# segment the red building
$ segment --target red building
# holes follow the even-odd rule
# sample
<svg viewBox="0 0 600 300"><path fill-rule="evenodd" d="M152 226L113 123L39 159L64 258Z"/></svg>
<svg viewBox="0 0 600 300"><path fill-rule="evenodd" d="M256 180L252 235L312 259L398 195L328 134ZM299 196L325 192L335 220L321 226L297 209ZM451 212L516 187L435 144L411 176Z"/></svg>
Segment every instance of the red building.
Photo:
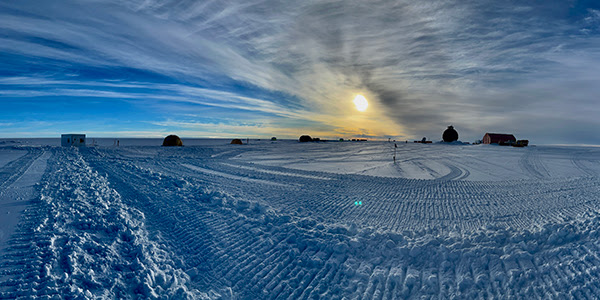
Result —
<svg viewBox="0 0 600 300"><path fill-rule="evenodd" d="M516 139L514 135L510 134L487 133L486 133L483 138L482 140L483 144L502 144L506 145L508 144L512 144L516 142Z"/></svg>

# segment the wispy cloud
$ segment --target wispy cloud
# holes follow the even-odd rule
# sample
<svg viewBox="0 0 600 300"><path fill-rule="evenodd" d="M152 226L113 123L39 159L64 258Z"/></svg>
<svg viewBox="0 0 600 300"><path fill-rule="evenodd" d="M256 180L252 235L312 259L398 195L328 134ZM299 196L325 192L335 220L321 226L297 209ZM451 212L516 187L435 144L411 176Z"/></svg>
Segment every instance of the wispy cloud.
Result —
<svg viewBox="0 0 600 300"><path fill-rule="evenodd" d="M466 140L478 139L486 131L518 131L534 140L571 142L583 126L598 126L595 100L600 88L593 81L599 73L595 67L600 61L599 8L561 1L533 3L485 1L341 1L284 3L270 0L230 1L169 1L106 1L54 3L23 1L0 4L0 53L5 54L0 60L5 76L0 76L1 98L58 96L120 99L137 103L132 107L153 106L193 105L248 112L242 121L254 118L286 124L286 120L306 120L305 130L327 128L332 136L346 133L409 138L428 136L435 139L447 125L454 124ZM369 113L359 114L350 106L355 93L364 93L371 103ZM561 123L566 129L552 133L533 129ZM243 125L231 125L230 130L245 131ZM161 118L157 115L148 115L147 122ZM146 72L142 77L136 70Z"/></svg>

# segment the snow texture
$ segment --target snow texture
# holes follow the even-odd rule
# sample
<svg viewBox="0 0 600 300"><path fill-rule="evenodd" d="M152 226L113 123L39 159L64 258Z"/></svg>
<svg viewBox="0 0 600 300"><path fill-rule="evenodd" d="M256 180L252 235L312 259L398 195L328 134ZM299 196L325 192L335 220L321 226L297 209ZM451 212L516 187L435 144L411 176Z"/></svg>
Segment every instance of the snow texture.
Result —
<svg viewBox="0 0 600 300"><path fill-rule="evenodd" d="M250 145L235 146L214 142L172 149L153 146L67 148L10 144L0 145L0 214L12 207L23 207L11 212L21 217L14 226L4 219L0 223L11 238L1 243L0 298L19 298L230 299L286 299L519 298L596 298L600 296L600 205L600 147L539 147L517 148L483 145L398 143L396 164L392 160L393 142L338 142L312 143L251 141Z"/></svg>

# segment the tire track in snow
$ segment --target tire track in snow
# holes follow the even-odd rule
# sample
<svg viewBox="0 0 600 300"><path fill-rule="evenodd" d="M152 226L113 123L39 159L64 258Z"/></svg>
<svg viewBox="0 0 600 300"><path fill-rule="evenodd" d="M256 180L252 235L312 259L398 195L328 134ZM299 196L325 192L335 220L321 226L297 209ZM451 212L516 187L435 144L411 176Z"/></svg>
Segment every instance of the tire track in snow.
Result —
<svg viewBox="0 0 600 300"><path fill-rule="evenodd" d="M181 165L192 170L212 175L223 177L229 179L240 181L245 181L250 183L254 183L270 185L286 186L290 186L290 185L269 181L263 180L244 177L218 171L203 168L186 163Z"/></svg>
<svg viewBox="0 0 600 300"><path fill-rule="evenodd" d="M168 233L170 239L177 242L172 245L177 253L192 253L188 261L187 270L196 281L198 287L203 288L209 282L218 280L211 265L214 258L212 250L214 246L211 231L204 229L209 225L196 215L202 215L205 211L198 212L187 207L186 202L178 199L168 190L173 187L173 182L169 182L169 186L161 189L151 188L157 186L161 179L159 174L133 168L128 163L114 164L106 157L101 160L92 160L92 166L101 172L105 172L107 176L115 186L114 188L123 196L125 203L142 211L149 219L150 225L164 235ZM193 225L181 221L188 217L181 212L192 212L196 220ZM201 267L194 269L194 264Z"/></svg>
<svg viewBox="0 0 600 300"><path fill-rule="evenodd" d="M4 250L10 250L10 244L15 242L19 235L18 225L23 217L23 213L40 194L35 183L39 182L46 169L47 161L50 156L50 152L43 152L38 149L29 149L28 153L37 152L36 156L31 157L32 161L22 161L22 165L15 165L16 171L13 176L7 176L10 178L4 181L3 187L0 190L0 215L2 215L2 228L0 228L0 254L4 254ZM0 267L0 282L5 282L11 278L14 273L3 263ZM7 289L0 284L0 292Z"/></svg>
<svg viewBox="0 0 600 300"><path fill-rule="evenodd" d="M108 186L108 182L91 169L76 149L54 148L55 155L48 161L49 171L44 175L39 199L35 201L33 207L25 212L23 221L3 262L4 274L13 278L1 283L2 288L0 298L14 298L18 297L43 298L63 297L70 298L121 298L125 299L170 297L181 298L187 297L208 298L207 294L186 288L189 277L179 269L164 246L151 239L146 231L143 214L124 205L116 192Z"/></svg>
<svg viewBox="0 0 600 300"><path fill-rule="evenodd" d="M468 168L468 167L464 165L464 163L452 158L450 158L446 160L448 161L442 162L447 165L450 164L454 166L455 168L459 168L462 174L453 180L464 180L469 177L471 173ZM449 161L451 162L446 162Z"/></svg>
<svg viewBox="0 0 600 300"><path fill-rule="evenodd" d="M539 158L539 154L537 149L530 148L526 149L524 153L519 161L520 166L527 172L534 177L540 179L544 178L549 177L549 173Z"/></svg>
<svg viewBox="0 0 600 300"><path fill-rule="evenodd" d="M233 265L223 269L229 272L223 277L228 277L233 276L233 278L229 278L228 281L237 282L241 283L234 286L239 291L246 297L250 297L250 295L255 295L260 298L264 298L261 291L254 288L247 288L252 286L252 279L246 279L243 275L249 272L257 273L262 271L256 267L265 267L265 262L280 256L271 252L278 248L264 248L272 246L263 240L254 236L253 232L248 230L238 222L223 222L223 226L230 228L225 233L227 237L218 243L226 247L228 243L240 241L243 243L224 253L220 253L223 255L232 256L238 256L237 259L232 260ZM303 290L305 281L301 280L290 285L289 295L294 295ZM293 245L295 238L289 236L274 245L282 245L289 249L289 245ZM307 247L303 246L301 247L293 247L290 249L299 248L298 255L302 255ZM236 234L233 236L227 236L227 232ZM296 263L295 265L300 268L304 266ZM208 229L204 226L199 226L200 229ZM186 222L184 218L179 222ZM196 223L193 219L188 221ZM213 213L212 217L217 217ZM266 253L266 255L261 255L261 253ZM250 282L245 281L250 280Z"/></svg>
<svg viewBox="0 0 600 300"><path fill-rule="evenodd" d="M591 178L484 182L413 180L354 175L334 175L335 180L325 181L299 175L291 181L311 188L302 190L291 187L232 180L203 173L172 169L174 163L183 161L231 175L283 183L292 177L234 167L224 159L207 160L203 157L165 157L153 162L135 160L115 166L108 162L98 162L124 181L131 180L132 191L141 197L131 197L131 203L152 201L153 205L146 209L159 211L151 219L173 216L169 221L154 220L155 228L169 228L166 223L172 222L185 229L170 236L173 245L214 254L214 263L194 259L186 250L179 254L183 260L212 266L215 278L222 278L223 282L202 287L231 286L234 294L241 298L277 299L354 297L379 298L457 297L462 298L527 298L551 295L577 296L594 295L594 283L600 276L597 269L589 268L589 274L581 271L588 258L592 265L598 254L597 207L600 189L598 181ZM201 191L205 186L229 193L219 201ZM573 255L571 249L595 255ZM543 274L554 274L552 280L544 280ZM357 200L363 200L363 206L352 205ZM305 171L297 174L321 176ZM149 169L137 167L146 164Z"/></svg>
<svg viewBox="0 0 600 300"><path fill-rule="evenodd" d="M44 153L43 149L30 147L23 150L28 153L4 165L0 170L0 192L4 190L8 186L21 177L24 172L29 168L34 161Z"/></svg>
<svg viewBox="0 0 600 300"><path fill-rule="evenodd" d="M461 178L468 177L469 174L462 169L453 165L449 163L442 163L445 165L450 169L450 173L436 179L437 180L445 181L452 180L460 180Z"/></svg>
<svg viewBox="0 0 600 300"><path fill-rule="evenodd" d="M255 166L249 167L251 166L245 166L238 164L236 165L228 163L220 163L226 166L237 168L240 168L252 171L266 173L270 174L283 176L300 177L312 179L325 180L332 180L331 178L327 177L323 177L311 175L306 175L297 173L279 171L269 170L261 167L261 168Z"/></svg>
<svg viewBox="0 0 600 300"><path fill-rule="evenodd" d="M598 172L589 167L584 163L585 161L590 162L594 162L598 165L598 161L585 158L584 159L585 154L588 154L585 152L574 152L572 156L571 157L571 162L582 172L587 175L592 176L598 176Z"/></svg>

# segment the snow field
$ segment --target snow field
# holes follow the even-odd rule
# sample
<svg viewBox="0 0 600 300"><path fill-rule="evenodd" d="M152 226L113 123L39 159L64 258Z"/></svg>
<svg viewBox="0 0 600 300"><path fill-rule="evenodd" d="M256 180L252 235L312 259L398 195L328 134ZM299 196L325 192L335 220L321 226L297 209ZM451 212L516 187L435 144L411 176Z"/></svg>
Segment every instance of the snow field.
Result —
<svg viewBox="0 0 600 300"><path fill-rule="evenodd" d="M426 147L399 144L397 165L387 161L388 145L381 143L262 144L241 146L219 145L180 148L140 147L73 149L47 148L52 155L46 173L40 184L39 198L26 213L2 264L2 272L12 279L0 283L3 298L65 295L74 297L141 298L311 299L500 298L563 298L594 299L600 295L599 183L596 173L600 168L595 149L532 148L518 149L495 147L433 145Z"/></svg>
<svg viewBox="0 0 600 300"><path fill-rule="evenodd" d="M318 172L307 172L243 163L235 153L216 157L227 161L211 160L188 149L178 150L146 164L134 160L118 172L113 168L109 173L122 173L123 180L146 171L151 181L145 184L141 178L132 180L140 191L152 193L146 186L160 181L161 192L177 185L171 196L152 194L147 199L167 198L177 202L177 211L195 211L193 216L175 215L177 224L194 224L185 227L186 241L191 249L200 249L191 241L202 239L203 259L196 259L204 268L210 262L209 273L231 289L240 298L275 298L288 299L323 297L401 298L422 296L449 297L538 297L576 295L580 292L569 284L557 289L555 281L543 281L545 272L554 273L567 282L579 276L581 293L590 293L594 288L593 279L597 274L586 277L586 273L572 273L573 278L565 278L562 268L577 263L579 259L556 253L558 249L580 248L597 249L596 243L577 245L570 236L577 233L585 241L594 239L587 235L596 213L593 203L598 201L598 181L593 178L534 180L530 179L499 182L440 181L378 178L368 176L325 174ZM363 199L364 207L352 207L353 199ZM205 187L225 194L206 193ZM272 183L294 183L285 187ZM239 150L241 155L251 155L245 150ZM178 167L184 156L184 168ZM189 256L188 251L182 251L180 255ZM164 205L170 201L154 201Z"/></svg>
<svg viewBox="0 0 600 300"><path fill-rule="evenodd" d="M20 235L8 249L9 264L3 266L13 278L4 283L3 296L9 298L18 297L53 296L83 298L130 298L134 295L143 298L209 298L208 296L188 287L189 276L180 270L167 249L161 245L159 237L150 238L145 226L145 217L139 210L125 206L121 201L120 196L103 177L91 169L75 149L57 150L51 161L52 169L46 174L37 205L25 214L25 223L20 230Z"/></svg>

